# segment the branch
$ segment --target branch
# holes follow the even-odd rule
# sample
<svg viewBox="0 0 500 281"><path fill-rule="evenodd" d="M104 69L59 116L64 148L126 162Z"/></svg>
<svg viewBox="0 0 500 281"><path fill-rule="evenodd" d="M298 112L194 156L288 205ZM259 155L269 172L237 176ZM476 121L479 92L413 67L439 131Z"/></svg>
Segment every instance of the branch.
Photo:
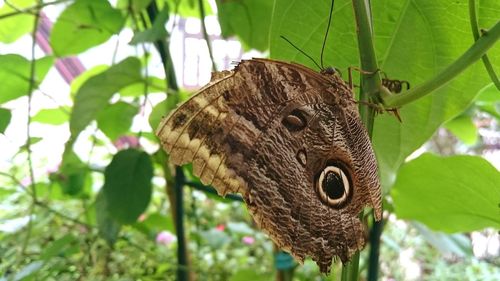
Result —
<svg viewBox="0 0 500 281"><path fill-rule="evenodd" d="M212 71L217 71L214 59L211 45L209 37L207 31L205 21L205 16L206 18L203 2L203 0L198 0L199 7L200 11L200 17L203 34L204 39L207 45L208 50L209 54L212 64Z"/></svg>
<svg viewBox="0 0 500 281"><path fill-rule="evenodd" d="M476 42L480 37L480 31L478 25L477 16L476 18L475 0L469 0L469 10L470 22L474 39ZM488 54L486 54L482 56L482 60L485 67L491 79L497 88L498 89L500 90L500 82L487 55Z"/></svg>
<svg viewBox="0 0 500 281"><path fill-rule="evenodd" d="M478 60L497 42L500 37L500 21L498 21L490 30L483 32L482 36L459 58L440 73L427 82L409 90L403 94L397 95L391 95L382 93L383 102L385 107L399 107L414 101L427 95L444 85L462 72L472 64Z"/></svg>

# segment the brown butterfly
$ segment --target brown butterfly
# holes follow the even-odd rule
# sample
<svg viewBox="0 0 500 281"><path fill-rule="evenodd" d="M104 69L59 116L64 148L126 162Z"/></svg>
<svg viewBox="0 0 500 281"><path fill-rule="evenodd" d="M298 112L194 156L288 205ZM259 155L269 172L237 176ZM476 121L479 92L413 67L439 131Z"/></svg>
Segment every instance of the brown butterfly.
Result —
<svg viewBox="0 0 500 281"><path fill-rule="evenodd" d="M302 65L266 59L253 59L240 62L234 70L214 73L211 82L162 121L157 132L163 147L170 155L170 161L177 166L192 162L195 175L205 184L214 186L222 197L227 193L241 193L255 221L279 247L289 252L301 263L307 255L317 262L322 272L329 272L333 257L338 256L345 263L357 250L361 250L365 243L364 230L358 216L365 206L373 206L376 220L382 219L381 193L376 161L368 135L360 119L352 91L338 75L327 72L319 73Z"/></svg>

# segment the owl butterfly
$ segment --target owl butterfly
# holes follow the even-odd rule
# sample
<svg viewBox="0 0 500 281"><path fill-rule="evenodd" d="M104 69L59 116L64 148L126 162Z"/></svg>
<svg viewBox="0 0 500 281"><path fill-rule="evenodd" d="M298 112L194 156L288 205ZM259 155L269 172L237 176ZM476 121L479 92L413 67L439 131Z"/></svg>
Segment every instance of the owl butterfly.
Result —
<svg viewBox="0 0 500 281"><path fill-rule="evenodd" d="M162 121L157 132L163 147L170 155L170 161L177 166L192 162L194 174L205 184L212 185L222 197L227 193L241 193L251 214L259 227L266 232L279 247L289 252L301 263L308 255L318 264L322 272L329 272L333 257L338 256L344 264L357 250L361 250L365 243L363 227L358 216L365 206L373 206L376 220L381 218L381 193L376 161L368 135L360 119L352 91L337 74L320 73L301 65L266 59L254 59L241 62L232 70L213 74L212 81Z"/></svg>

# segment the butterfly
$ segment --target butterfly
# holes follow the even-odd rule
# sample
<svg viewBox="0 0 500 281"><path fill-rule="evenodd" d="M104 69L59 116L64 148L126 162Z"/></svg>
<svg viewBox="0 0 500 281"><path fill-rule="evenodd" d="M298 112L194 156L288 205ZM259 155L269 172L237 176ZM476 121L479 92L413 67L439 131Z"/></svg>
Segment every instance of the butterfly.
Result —
<svg viewBox="0 0 500 281"><path fill-rule="evenodd" d="M335 73L315 71L302 65L267 59L252 59L240 62L233 70L214 73L210 82L188 100L182 104L160 123L157 134L165 151L170 154L169 160L176 165L193 164L193 172L204 184L213 186L221 196L231 193L240 193L256 223L280 248L288 252L300 262L309 256L315 261L322 272L329 272L333 259L338 256L344 264L365 245L364 228L358 216L367 205L373 207L376 220L380 220L382 215L381 191L376 161L369 137L361 121L351 88Z"/></svg>

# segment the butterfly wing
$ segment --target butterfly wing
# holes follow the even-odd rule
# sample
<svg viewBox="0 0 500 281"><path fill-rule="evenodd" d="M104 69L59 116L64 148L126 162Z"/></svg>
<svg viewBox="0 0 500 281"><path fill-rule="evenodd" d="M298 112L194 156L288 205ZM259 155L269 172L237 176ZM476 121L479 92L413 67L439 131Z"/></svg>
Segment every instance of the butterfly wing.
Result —
<svg viewBox="0 0 500 281"><path fill-rule="evenodd" d="M377 219L381 217L380 187L375 159L368 136L362 125L349 89L339 77L325 77L307 68L298 65L270 60L253 60L241 62L233 71L220 74L194 96L182 105L161 123L157 133L173 164L180 165L192 162L194 173L203 183L213 185L221 195L231 192L240 192L257 224L266 231L279 247L287 250L300 261L310 255L318 264L323 272L329 271L333 256L339 256L344 263L364 244L363 227L357 216L366 205L374 206ZM333 200L328 196L337 196L344 201ZM344 184L350 188L337 192ZM334 187L323 189L322 185Z"/></svg>

